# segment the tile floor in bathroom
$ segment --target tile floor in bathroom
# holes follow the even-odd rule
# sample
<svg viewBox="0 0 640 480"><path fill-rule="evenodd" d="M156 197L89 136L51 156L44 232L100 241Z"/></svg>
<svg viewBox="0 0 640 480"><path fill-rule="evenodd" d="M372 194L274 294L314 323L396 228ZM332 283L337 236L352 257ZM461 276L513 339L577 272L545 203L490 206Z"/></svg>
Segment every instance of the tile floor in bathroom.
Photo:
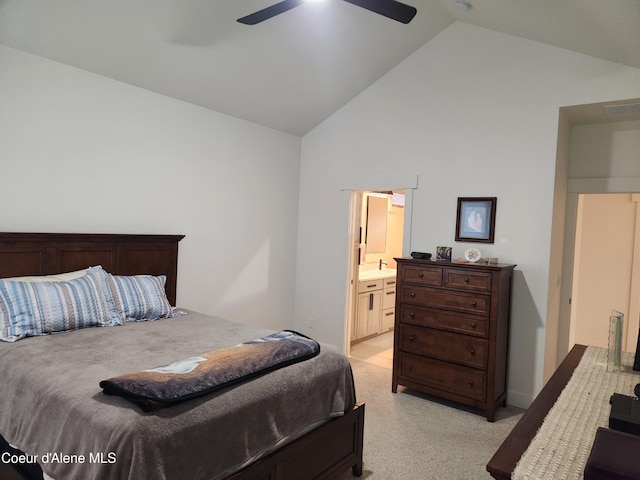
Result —
<svg viewBox="0 0 640 480"><path fill-rule="evenodd" d="M393 342L394 336L393 331L391 331L363 341L356 343L351 346L351 356L359 359L385 368L392 369L393 357Z"/></svg>

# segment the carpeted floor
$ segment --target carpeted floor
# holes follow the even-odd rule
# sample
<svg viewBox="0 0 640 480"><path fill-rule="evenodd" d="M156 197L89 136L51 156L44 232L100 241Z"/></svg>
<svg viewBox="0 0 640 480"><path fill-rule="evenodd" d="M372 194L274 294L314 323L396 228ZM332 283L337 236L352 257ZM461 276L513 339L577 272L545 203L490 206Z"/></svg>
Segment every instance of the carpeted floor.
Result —
<svg viewBox="0 0 640 480"><path fill-rule="evenodd" d="M364 439L364 472L361 479L372 480L410 480L414 479L461 480L491 479L484 466L522 415L523 410L514 407L500 408L493 423L487 422L485 417L475 411L456 408L439 400L407 389L394 395L391 391L391 369L379 358L368 358L357 353L352 355L351 361L355 379L358 402L366 404ZM337 480L346 480L355 478L348 472Z"/></svg>

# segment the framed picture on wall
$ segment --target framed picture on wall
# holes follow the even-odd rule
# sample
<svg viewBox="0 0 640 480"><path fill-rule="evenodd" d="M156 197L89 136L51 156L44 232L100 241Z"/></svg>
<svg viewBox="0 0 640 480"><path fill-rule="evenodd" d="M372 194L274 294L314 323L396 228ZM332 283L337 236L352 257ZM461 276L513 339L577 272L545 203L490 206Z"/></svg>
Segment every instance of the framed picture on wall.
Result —
<svg viewBox="0 0 640 480"><path fill-rule="evenodd" d="M456 231L455 238L456 241L490 243L494 243L495 216L496 210L497 197L459 197L457 204Z"/></svg>

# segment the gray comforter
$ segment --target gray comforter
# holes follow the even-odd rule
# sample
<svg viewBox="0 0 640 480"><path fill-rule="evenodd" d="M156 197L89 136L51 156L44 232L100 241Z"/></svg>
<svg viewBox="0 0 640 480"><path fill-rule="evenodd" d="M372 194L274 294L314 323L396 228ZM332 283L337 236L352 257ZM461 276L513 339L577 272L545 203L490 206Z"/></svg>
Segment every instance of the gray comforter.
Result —
<svg viewBox="0 0 640 480"><path fill-rule="evenodd" d="M129 323L120 327L99 327L42 337L27 338L15 343L0 342L0 434L12 445L37 458L45 473L58 480L87 479L216 479L225 477L249 463L333 417L341 415L356 403L350 366L346 357L325 348L318 356L218 392L151 413L145 413L122 397L104 395L99 386L100 380L173 362L201 352L237 344L272 332L191 312L186 316L149 322Z"/></svg>

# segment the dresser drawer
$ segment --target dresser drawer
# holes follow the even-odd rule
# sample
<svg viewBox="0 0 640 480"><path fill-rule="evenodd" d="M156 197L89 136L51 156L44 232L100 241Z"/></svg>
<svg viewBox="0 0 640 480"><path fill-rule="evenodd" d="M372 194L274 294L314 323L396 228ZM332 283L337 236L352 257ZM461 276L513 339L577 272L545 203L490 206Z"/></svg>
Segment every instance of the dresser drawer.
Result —
<svg viewBox="0 0 640 480"><path fill-rule="evenodd" d="M450 291L440 289L416 287L408 285L402 285L400 293L401 302L415 303L426 306L448 309L481 315L488 315L490 307L490 296L488 295Z"/></svg>
<svg viewBox="0 0 640 480"><path fill-rule="evenodd" d="M410 305L403 304L400 309L399 321L419 325L428 326L461 333L485 337L487 336L488 323L484 317L478 317L452 312L448 312Z"/></svg>
<svg viewBox="0 0 640 480"><path fill-rule="evenodd" d="M472 291L491 292L491 273L487 272L475 272L466 270L454 269L444 269L444 286L450 288L456 288Z"/></svg>
<svg viewBox="0 0 640 480"><path fill-rule="evenodd" d="M400 329L398 333L400 341L400 349L403 351L466 365L472 367L486 369L487 365L487 340L428 328L405 324L400 324Z"/></svg>
<svg viewBox="0 0 640 480"><path fill-rule="evenodd" d="M408 266L401 270L401 279L403 282L407 282L431 286L442 286L442 268L434 267Z"/></svg>
<svg viewBox="0 0 640 480"><path fill-rule="evenodd" d="M486 375L484 371L458 365L399 351L399 380L405 379L409 381L477 400L486 401Z"/></svg>

